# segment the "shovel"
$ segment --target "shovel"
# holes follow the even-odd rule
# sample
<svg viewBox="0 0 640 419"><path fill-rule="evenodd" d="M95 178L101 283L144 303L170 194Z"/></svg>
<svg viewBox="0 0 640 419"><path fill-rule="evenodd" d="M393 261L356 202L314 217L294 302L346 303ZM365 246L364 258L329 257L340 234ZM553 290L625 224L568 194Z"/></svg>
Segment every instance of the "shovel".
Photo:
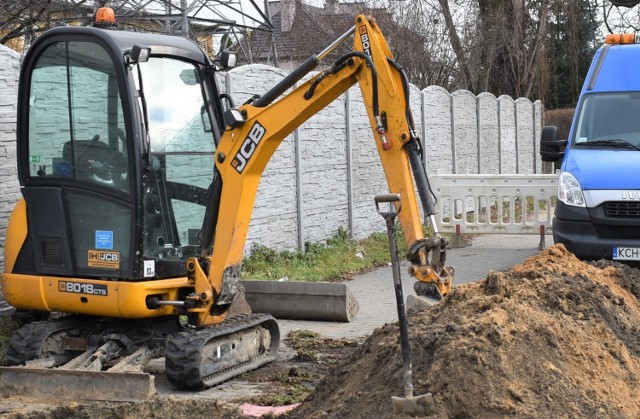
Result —
<svg viewBox="0 0 640 419"><path fill-rule="evenodd" d="M411 357L408 333L408 326L401 282L395 230L395 219L401 208L399 194L383 194L375 196L376 210L386 221L390 250L393 277L398 313L403 362L404 397L392 396L392 402L395 413L401 413L413 415L423 415L433 413L435 409L433 398L431 393L415 396L413 390ZM380 209L380 203L388 203L390 209L386 212Z"/></svg>

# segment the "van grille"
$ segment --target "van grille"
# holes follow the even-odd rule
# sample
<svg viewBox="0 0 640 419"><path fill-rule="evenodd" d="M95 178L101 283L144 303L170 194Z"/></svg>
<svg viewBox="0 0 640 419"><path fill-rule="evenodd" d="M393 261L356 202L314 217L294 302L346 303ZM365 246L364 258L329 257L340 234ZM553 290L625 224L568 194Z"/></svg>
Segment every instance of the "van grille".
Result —
<svg viewBox="0 0 640 419"><path fill-rule="evenodd" d="M640 227L634 226L622 226L600 225L594 225L595 230L598 237L605 239L640 239Z"/></svg>
<svg viewBox="0 0 640 419"><path fill-rule="evenodd" d="M640 202L606 202L605 205L605 215L609 217L624 218L640 218Z"/></svg>

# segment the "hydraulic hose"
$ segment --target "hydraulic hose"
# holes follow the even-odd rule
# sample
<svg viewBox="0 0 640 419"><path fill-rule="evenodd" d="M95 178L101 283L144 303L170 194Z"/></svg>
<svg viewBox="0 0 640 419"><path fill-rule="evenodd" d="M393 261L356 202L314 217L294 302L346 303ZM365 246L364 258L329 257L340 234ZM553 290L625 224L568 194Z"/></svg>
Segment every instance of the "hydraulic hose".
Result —
<svg viewBox="0 0 640 419"><path fill-rule="evenodd" d="M372 106L374 115L378 120L379 116L378 85L377 80L377 72L371 57L360 51L353 51L338 58L330 68L326 70L315 79L304 96L307 100L312 97L316 88L320 82L330 74L334 74L346 66L348 59L354 57L358 57L364 60L370 69L372 77Z"/></svg>
<svg viewBox="0 0 640 419"><path fill-rule="evenodd" d="M430 217L435 215L435 201L421 157L423 152L419 139L415 132L415 127L413 117L409 107L410 95L409 83L407 75L403 67L389 57L388 61L391 66L399 72L402 83L402 85L406 100L405 112L410 132L410 140L405 146L409 157L410 163L418 191L426 216Z"/></svg>

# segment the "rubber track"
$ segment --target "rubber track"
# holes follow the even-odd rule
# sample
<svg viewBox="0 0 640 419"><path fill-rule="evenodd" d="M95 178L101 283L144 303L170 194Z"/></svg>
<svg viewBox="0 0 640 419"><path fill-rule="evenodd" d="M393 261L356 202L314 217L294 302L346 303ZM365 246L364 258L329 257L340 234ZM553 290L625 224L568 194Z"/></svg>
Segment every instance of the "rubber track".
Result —
<svg viewBox="0 0 640 419"><path fill-rule="evenodd" d="M15 332L10 340L6 356L8 366L21 365L28 361L40 358L46 356L42 352L43 345L49 336L54 333L63 330L85 325L87 321L86 319L71 318L67 319L51 321L39 321L26 324Z"/></svg>
<svg viewBox="0 0 640 419"><path fill-rule="evenodd" d="M237 316L227 320L221 324L201 329L194 329L184 332L180 332L168 337L165 349L165 368L168 379L173 386L182 389L190 389L194 390L207 388L232 378L244 372L252 370L276 358L279 345L279 332L276 321L270 314L253 314ZM201 370L201 351L210 340L236 332L249 329L262 324L271 334L271 345L264 354L253 359L248 360L230 368L217 372L206 377L202 377Z"/></svg>

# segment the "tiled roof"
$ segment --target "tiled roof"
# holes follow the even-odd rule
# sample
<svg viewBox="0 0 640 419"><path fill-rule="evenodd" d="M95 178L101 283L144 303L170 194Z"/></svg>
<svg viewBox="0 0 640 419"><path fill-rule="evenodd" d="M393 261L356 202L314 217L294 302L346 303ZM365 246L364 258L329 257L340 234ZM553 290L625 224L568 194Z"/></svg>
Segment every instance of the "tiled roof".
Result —
<svg viewBox="0 0 640 419"><path fill-rule="evenodd" d="M387 11L366 9L363 3L336 4L331 13L328 8L320 8L296 2L295 13L293 23L289 31L282 31L282 13L278 11L272 15L271 20L274 28L272 32L255 29L251 35L249 44L251 52L249 54L245 45L245 54L252 58L244 60L260 63L274 64L273 53L271 49L271 43L274 38L278 62L301 62L310 56L318 53L355 24L355 16L359 13L373 14L378 20L380 15L388 15ZM336 50L335 55L344 53L351 50L351 45L348 40L344 45Z"/></svg>

